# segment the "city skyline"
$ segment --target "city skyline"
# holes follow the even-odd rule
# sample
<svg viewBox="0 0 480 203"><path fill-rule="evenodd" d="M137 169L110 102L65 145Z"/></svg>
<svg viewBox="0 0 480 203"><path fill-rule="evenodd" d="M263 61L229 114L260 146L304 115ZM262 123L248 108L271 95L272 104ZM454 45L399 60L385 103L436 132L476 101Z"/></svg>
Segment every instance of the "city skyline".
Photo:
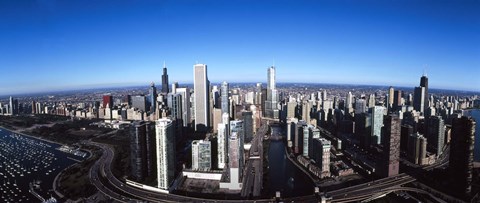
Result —
<svg viewBox="0 0 480 203"><path fill-rule="evenodd" d="M193 84L193 78L189 70L195 61L209 65L209 79L213 82L265 82L264 69L272 63L277 67L277 82L309 82L329 84L351 84L414 87L418 85L418 78L425 70L431 81L430 88L479 91L480 82L475 78L479 74L480 64L475 59L480 52L480 38L474 34L479 30L479 2L467 1L462 4L439 2L433 6L427 2L398 2L388 3L373 1L368 4L352 3L272 1L239 3L207 1L202 3L193 1L169 2L143 2L137 3L121 2L113 6L107 2L100 3L58 2L39 1L35 2L0 2L0 26L8 32L1 32L0 66L5 69L3 79L0 83L0 95L19 93L28 93L148 84L152 81L160 85L163 61L166 61L171 81ZM191 13L197 10L203 11L197 15Z"/></svg>

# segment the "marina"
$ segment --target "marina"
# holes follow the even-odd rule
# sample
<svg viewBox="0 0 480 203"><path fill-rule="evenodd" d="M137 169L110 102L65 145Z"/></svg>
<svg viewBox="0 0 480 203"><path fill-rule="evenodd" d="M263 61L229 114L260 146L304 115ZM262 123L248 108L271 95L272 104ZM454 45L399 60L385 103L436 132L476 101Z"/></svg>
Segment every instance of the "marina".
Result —
<svg viewBox="0 0 480 203"><path fill-rule="evenodd" d="M52 190L54 177L59 174L62 170L75 163L75 159L83 160L84 156L79 156L74 153L65 152L57 149L62 145L52 143L15 133L0 127L0 199L4 202L40 202L57 198L55 192Z"/></svg>

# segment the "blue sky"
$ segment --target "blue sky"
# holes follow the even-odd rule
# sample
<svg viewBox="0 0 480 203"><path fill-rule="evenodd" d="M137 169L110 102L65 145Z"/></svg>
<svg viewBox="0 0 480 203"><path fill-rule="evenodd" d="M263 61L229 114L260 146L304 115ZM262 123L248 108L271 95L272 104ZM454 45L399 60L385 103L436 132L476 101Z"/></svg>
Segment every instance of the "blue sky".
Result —
<svg viewBox="0 0 480 203"><path fill-rule="evenodd" d="M414 86L418 86L423 70L427 67L430 87L480 91L480 1L248 1L74 1L39 0L35 1L18 1L0 0L0 94L38 92L50 90L75 89L110 86L148 84L152 81L160 84L163 62L166 61L171 82L190 83L193 79L193 64L197 62L208 64L208 76L212 82L226 81L235 82L266 82L266 68L275 61L278 82L306 82Z"/></svg>

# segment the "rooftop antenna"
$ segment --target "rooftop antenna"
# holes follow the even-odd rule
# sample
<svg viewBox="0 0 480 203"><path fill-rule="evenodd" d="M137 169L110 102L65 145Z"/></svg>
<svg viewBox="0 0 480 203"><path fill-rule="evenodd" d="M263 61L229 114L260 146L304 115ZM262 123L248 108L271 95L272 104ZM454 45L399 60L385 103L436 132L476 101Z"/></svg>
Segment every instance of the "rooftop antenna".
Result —
<svg viewBox="0 0 480 203"><path fill-rule="evenodd" d="M423 76L427 77L425 76L427 76L427 72L428 64L424 64Z"/></svg>
<svg viewBox="0 0 480 203"><path fill-rule="evenodd" d="M163 67L166 68L166 64L164 59L163 63Z"/></svg>
<svg viewBox="0 0 480 203"><path fill-rule="evenodd" d="M275 67L275 58L273 58L273 62L272 66Z"/></svg>

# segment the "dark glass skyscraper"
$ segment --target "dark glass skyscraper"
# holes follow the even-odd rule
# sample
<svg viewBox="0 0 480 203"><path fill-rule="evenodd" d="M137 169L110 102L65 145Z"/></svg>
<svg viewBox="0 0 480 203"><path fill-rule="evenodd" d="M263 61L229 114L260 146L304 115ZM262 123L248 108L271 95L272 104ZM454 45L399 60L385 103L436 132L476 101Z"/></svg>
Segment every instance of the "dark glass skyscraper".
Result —
<svg viewBox="0 0 480 203"><path fill-rule="evenodd" d="M154 83L152 81L149 91L149 95L148 99L150 104L150 113L155 113L156 109L156 105L157 93L156 88Z"/></svg>
<svg viewBox="0 0 480 203"><path fill-rule="evenodd" d="M444 122L441 116L431 116L427 121L428 123L427 128L428 150L432 152L433 153L437 154L437 156L441 154L444 144L445 133Z"/></svg>
<svg viewBox="0 0 480 203"><path fill-rule="evenodd" d="M251 141L253 137L253 113L250 111L243 111L242 113L244 128L245 142L251 142Z"/></svg>
<svg viewBox="0 0 480 203"><path fill-rule="evenodd" d="M385 140L383 158L381 162L381 168L379 171L381 176L386 177L393 176L399 174L399 169L400 147L401 121L398 116L394 114L390 114L385 117L384 126L384 136Z"/></svg>
<svg viewBox="0 0 480 203"><path fill-rule="evenodd" d="M145 122L141 121L136 121L131 124L130 131L130 154L131 174L132 178L136 181L143 181L146 176L148 171L147 164L147 139L146 126Z"/></svg>
<svg viewBox="0 0 480 203"><path fill-rule="evenodd" d="M420 86L425 88L424 97L424 107L427 108L429 107L428 89L428 79L425 73L421 78L420 85Z"/></svg>
<svg viewBox="0 0 480 203"><path fill-rule="evenodd" d="M453 121L451 135L451 141L449 163L450 176L452 183L450 189L455 196L465 198L469 198L471 194L472 175L473 167L473 158L474 148L475 130L476 122L470 117L464 117L459 118L455 118Z"/></svg>
<svg viewBox="0 0 480 203"><path fill-rule="evenodd" d="M169 85L168 78L167 69L165 63L164 64L162 78L162 93L166 93L165 94L169 92Z"/></svg>

